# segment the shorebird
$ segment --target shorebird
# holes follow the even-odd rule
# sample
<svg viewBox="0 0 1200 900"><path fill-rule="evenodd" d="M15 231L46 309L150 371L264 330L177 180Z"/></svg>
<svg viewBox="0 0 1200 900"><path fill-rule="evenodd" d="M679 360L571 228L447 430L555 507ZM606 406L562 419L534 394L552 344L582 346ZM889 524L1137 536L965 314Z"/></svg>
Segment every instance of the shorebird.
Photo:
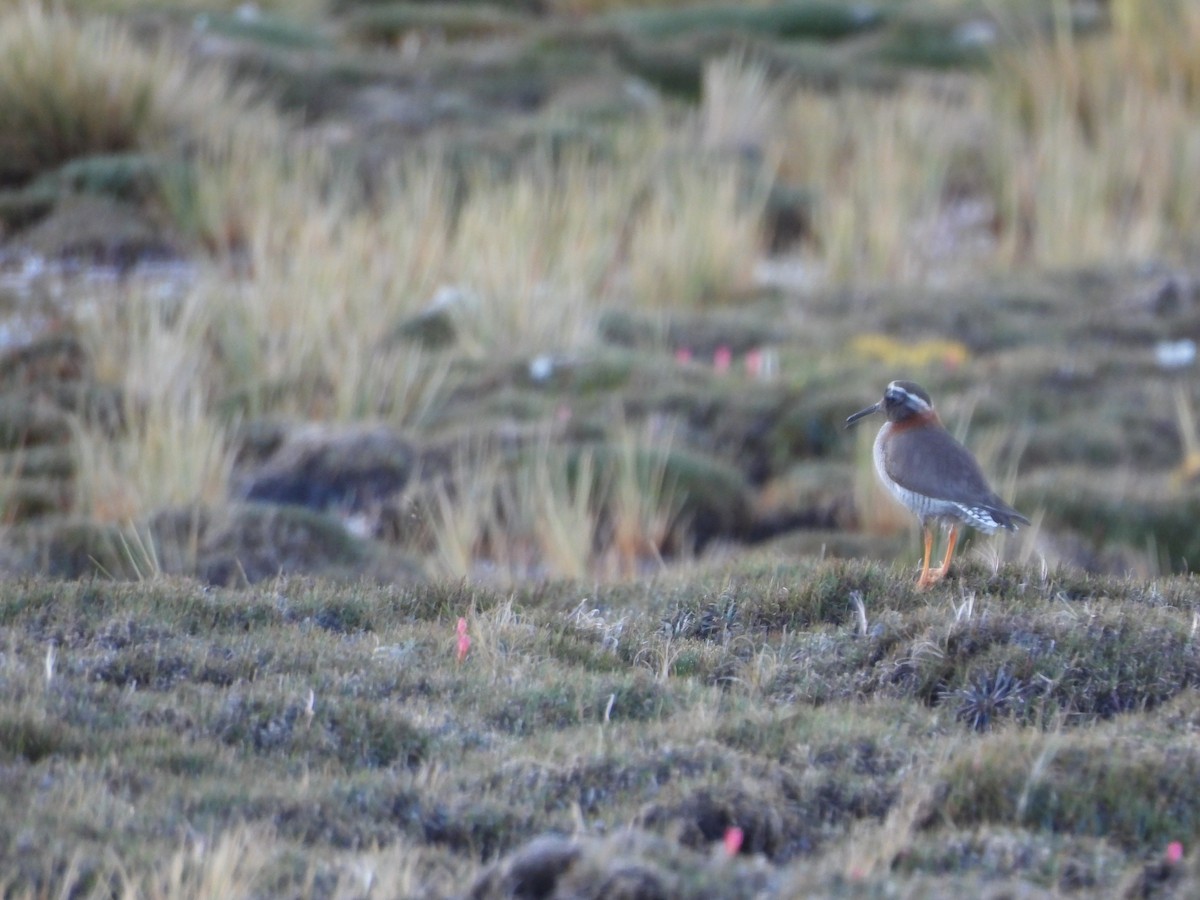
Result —
<svg viewBox="0 0 1200 900"><path fill-rule="evenodd" d="M1003 501L990 487L973 455L944 428L928 393L913 381L891 381L879 402L847 417L846 428L875 412L884 412L887 418L874 441L873 457L876 474L889 493L921 522L924 540L923 566L916 585L923 590L946 576L962 525L973 527L989 535L1001 527L1014 532L1018 524L1030 525L1029 520ZM948 544L941 567L930 569L935 523L949 528Z"/></svg>

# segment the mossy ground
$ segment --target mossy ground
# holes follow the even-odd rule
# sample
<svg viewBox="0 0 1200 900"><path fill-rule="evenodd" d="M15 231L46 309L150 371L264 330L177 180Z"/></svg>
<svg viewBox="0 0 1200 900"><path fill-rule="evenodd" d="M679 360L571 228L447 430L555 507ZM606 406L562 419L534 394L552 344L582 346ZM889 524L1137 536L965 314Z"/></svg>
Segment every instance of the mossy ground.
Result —
<svg viewBox="0 0 1200 900"><path fill-rule="evenodd" d="M1141 582L968 563L928 594L914 591L910 572L869 563L802 560L762 552L731 564L699 566L644 581L605 585L558 582L501 592L458 583L386 588L292 580L231 592L171 580L128 585L26 581L0 589L0 626L4 631L0 741L6 808L0 844L9 893L90 895L162 882L175 864L197 879L232 878L241 896L459 896L621 896L632 878L648 896L982 896L993 890L1054 894L1187 896L1200 882L1192 849L1199 838L1200 595L1190 577ZM460 659L455 624L462 616L472 645ZM1189 850L1181 863L1164 861L1174 840ZM740 828L740 851L727 855L723 840Z"/></svg>

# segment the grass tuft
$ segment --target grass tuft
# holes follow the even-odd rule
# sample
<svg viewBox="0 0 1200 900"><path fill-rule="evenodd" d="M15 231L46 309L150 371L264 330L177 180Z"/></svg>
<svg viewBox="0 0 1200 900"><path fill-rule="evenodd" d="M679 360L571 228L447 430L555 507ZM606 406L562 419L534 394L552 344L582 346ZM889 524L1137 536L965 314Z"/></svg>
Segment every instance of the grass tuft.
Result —
<svg viewBox="0 0 1200 900"><path fill-rule="evenodd" d="M171 506L213 505L226 501L233 463L233 452L227 426L212 411L207 393L209 374L205 335L210 311L202 293L190 293L175 303L150 294L134 295L123 302L96 307L84 324L84 341L101 377L107 375L124 386L123 433L115 436L93 423L77 422L73 443L77 454L74 509L98 522L124 522L140 519Z"/></svg>
<svg viewBox="0 0 1200 900"><path fill-rule="evenodd" d="M151 152L179 148L180 142L221 132L247 107L246 95L233 90L225 73L214 67L196 68L184 61L177 49L164 41L152 50L139 45L125 28L108 18L72 15L63 4L21 0L0 11L0 135L0 185L21 184L77 158L138 151Z"/></svg>

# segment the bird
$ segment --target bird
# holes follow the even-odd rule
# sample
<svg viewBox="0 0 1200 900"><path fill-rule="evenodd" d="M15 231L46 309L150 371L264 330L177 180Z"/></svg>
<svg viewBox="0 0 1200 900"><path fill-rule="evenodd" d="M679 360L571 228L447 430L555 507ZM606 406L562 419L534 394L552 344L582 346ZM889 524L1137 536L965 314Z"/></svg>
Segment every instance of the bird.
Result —
<svg viewBox="0 0 1200 900"><path fill-rule="evenodd" d="M871 415L882 411L887 417L873 444L873 460L877 476L888 492L920 521L924 540L924 558L916 586L924 590L946 577L962 526L969 526L990 535L1003 528L1014 532L1019 524L1030 525L1030 520L1006 503L992 490L973 455L945 429L927 392L913 381L897 380L889 383L880 401L846 418L846 428ZM941 567L929 568L934 536L933 527L938 524L949 529L948 543Z"/></svg>

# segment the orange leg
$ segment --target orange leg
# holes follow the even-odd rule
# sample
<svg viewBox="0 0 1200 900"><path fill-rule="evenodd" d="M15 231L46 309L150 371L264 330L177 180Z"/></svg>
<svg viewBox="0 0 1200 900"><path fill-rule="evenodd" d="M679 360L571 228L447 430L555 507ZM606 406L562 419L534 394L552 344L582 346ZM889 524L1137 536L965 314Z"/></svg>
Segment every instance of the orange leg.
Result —
<svg viewBox="0 0 1200 900"><path fill-rule="evenodd" d="M949 566L955 550L959 532L959 526L957 524L952 525L948 537L948 544L940 571L943 577L948 573Z"/></svg>
<svg viewBox="0 0 1200 900"><path fill-rule="evenodd" d="M925 588L936 582L937 578L931 576L930 563L933 541L933 532L929 527L923 524L922 528L924 540L924 554L922 570L917 581L917 587L921 589Z"/></svg>
<svg viewBox="0 0 1200 900"><path fill-rule="evenodd" d="M948 537L948 541L942 565L936 569L927 569L922 578L918 583L918 587L927 587L941 580L948 574L949 566L955 550L960 527L956 524L951 526Z"/></svg>

